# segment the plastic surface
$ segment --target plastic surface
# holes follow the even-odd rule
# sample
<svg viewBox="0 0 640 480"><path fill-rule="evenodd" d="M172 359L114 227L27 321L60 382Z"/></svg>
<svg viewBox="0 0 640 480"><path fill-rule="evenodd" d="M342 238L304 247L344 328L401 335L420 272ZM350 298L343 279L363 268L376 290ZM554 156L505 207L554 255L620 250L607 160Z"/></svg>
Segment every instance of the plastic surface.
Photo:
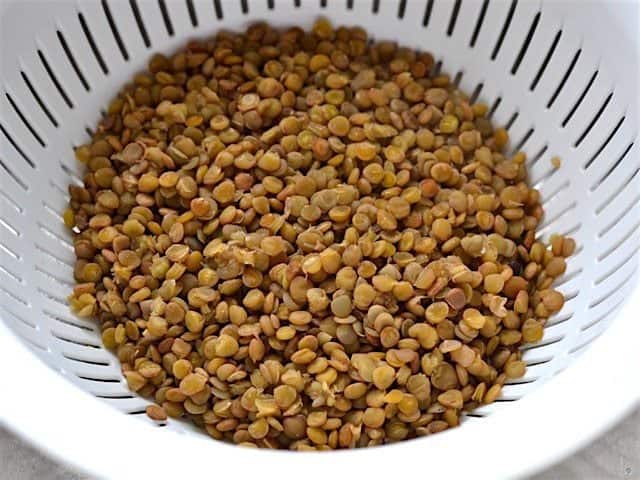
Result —
<svg viewBox="0 0 640 480"><path fill-rule="evenodd" d="M184 443L229 456L243 450L214 443L185 423L172 421L159 433L143 413L146 401L128 392L115 357L102 348L96 324L72 316L65 301L73 285L72 266L74 257L69 235L60 219L67 202L67 183L80 181L82 173L73 156L72 146L83 143L117 88L145 65L153 51L170 53L191 38L210 36L220 29L241 29L259 19L275 24L310 26L319 15L328 17L337 25L360 25L377 39L394 39L407 46L431 51L463 89L491 105L494 122L508 126L513 148L528 153L531 183L541 190L546 216L539 234L568 233L578 242L578 253L569 260L567 272L559 284L567 299L564 309L548 323L542 343L527 348L524 358L529 365L525 378L505 387L500 401L475 411L462 429L388 449L401 455L415 447L441 456L448 446L471 441L475 431L489 439L516 438L525 419L513 414L529 410L541 416L528 435L550 429L551 421L570 417L568 411L538 414L561 390L586 407L585 397L597 389L573 363L587 351L596 379L613 378L611 359L640 351L639 329L629 313L620 313L626 301L636 294L640 216L640 159L638 153L638 3L620 2L608 7L605 3L575 2L372 0L122 1L6 2L0 3L0 78L3 90L0 102L0 356L15 351L25 372L39 372L36 382L65 396L61 411L106 415L101 435L119 439L124 429L135 433L132 441ZM37 416L35 400L18 393L10 408L0 408L0 418L40 444L48 444L47 425L32 429L27 417ZM584 413L591 434L611 422L638 397L638 380L623 378L628 384L609 393L618 408ZM108 467L73 448L57 449L57 454L95 472L117 474L117 466ZM581 436L525 466L500 467L503 475L536 468L587 441ZM69 432L81 433L87 426L71 413L62 420ZM614 323L604 348L592 347L592 342ZM338 454L337 458L369 458L369 453ZM69 382L110 406L110 410L71 386ZM556 155L562 157L562 168L555 169L549 160ZM34 355L52 368L43 372ZM488 456L495 443L480 446ZM17 345L19 337L31 355ZM1 365L15 365L8 356ZM175 437L171 430L190 434ZM624 344L629 351L613 351Z"/></svg>

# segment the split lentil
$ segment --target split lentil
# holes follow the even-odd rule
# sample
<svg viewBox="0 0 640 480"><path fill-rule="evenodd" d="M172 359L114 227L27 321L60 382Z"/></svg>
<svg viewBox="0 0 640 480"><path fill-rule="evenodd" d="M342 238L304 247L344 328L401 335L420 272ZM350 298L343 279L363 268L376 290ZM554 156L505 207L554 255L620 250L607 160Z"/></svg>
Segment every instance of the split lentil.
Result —
<svg viewBox="0 0 640 480"><path fill-rule="evenodd" d="M362 28L332 27L321 19L309 33L295 27L281 32L259 23L241 34L221 32L212 40L192 42L173 56L154 55L147 68L112 101L90 144L76 148L76 158L87 166L83 187L70 185L70 204L62 220L74 233L76 287L68 301L77 315L99 319L104 346L115 351L130 389L156 401L146 411L156 421L186 416L217 439L253 446L299 450L373 446L438 432L458 424L464 412L498 399L505 380L523 376L526 368L518 346L541 340L548 317L563 308L564 296L550 287L576 248L574 240L554 235L549 246L536 239L535 231L543 215L539 193L528 186L524 153L505 154L509 133L492 127L484 104L472 104L445 74L433 75L434 57L386 42L369 43Z"/></svg>

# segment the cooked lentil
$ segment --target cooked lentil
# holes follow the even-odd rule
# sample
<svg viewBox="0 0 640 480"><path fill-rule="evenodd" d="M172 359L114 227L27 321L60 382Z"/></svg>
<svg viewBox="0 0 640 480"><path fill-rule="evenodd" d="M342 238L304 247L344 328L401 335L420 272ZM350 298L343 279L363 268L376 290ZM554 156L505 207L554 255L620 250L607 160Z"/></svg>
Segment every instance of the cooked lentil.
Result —
<svg viewBox="0 0 640 480"><path fill-rule="evenodd" d="M117 353L130 389L157 401L146 410L154 421L187 416L216 439L252 446L298 450L365 447L431 434L457 425L464 412L498 399L505 379L523 377L526 367L518 346L542 339L547 317L563 308L564 296L550 287L576 248L574 240L553 235L550 247L536 240L535 232L543 213L538 192L528 186L524 153L506 154L508 131L490 126L485 104L472 104L445 74L433 76L434 57L386 42L369 43L362 28L333 27L321 19L309 33L295 27L281 32L259 23L241 34L221 32L212 40L191 43L173 56L154 55L147 68L112 101L90 144L76 148L76 158L88 167L83 186L70 185L70 204L62 220L74 233L76 287L69 300L76 314L100 320L104 345Z"/></svg>

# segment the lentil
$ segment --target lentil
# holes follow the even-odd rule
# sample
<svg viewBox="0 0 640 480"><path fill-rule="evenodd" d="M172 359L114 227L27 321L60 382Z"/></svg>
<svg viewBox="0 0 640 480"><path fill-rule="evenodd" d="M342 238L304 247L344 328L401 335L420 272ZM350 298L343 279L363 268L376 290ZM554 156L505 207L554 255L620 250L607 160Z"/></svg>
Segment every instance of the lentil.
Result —
<svg viewBox="0 0 640 480"><path fill-rule="evenodd" d="M323 449L376 445L437 432L458 424L463 411L496 400L506 379L521 377L526 372L518 347L542 339L547 318L564 307L564 296L550 287L576 249L575 241L555 234L547 245L533 240L542 212L539 193L527 186L525 155L505 153L507 130L490 126L487 105L473 103L444 75L433 76L431 54L410 52L387 42L369 43L361 29L336 29L321 19L308 34L296 28L281 32L259 23L241 34L221 32L213 40L191 42L184 53L151 59L148 73L122 89L88 145L77 147L75 157L88 168L84 187L69 186L70 201L62 220L74 232L75 278L79 283L68 301L79 316L96 317L101 322L103 344L118 353L129 388L158 402L145 410L154 421L187 416L217 439L266 448Z"/></svg>

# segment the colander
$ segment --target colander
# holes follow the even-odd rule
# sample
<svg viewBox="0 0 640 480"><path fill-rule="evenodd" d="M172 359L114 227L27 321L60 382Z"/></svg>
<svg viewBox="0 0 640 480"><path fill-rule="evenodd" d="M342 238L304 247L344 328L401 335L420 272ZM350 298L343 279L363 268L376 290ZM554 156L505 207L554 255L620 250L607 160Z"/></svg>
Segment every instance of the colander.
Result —
<svg viewBox="0 0 640 480"><path fill-rule="evenodd" d="M454 0L197 0L3 1L0 5L1 30L0 207L0 422L58 458L94 475L116 478L187 478L197 475L283 478L290 474L326 479L328 475L366 475L377 479L412 475L485 478L513 477L537 471L580 447L624 415L640 397L640 300L636 290L640 236L640 165L638 138L638 2ZM579 246L558 286L567 299L563 310L550 320L541 343L525 348L526 376L505 386L501 399L468 415L460 428L429 437L378 448L322 454L258 451L217 443L180 420L157 426L143 415L147 401L128 392L116 358L102 347L97 324L72 316L65 300L72 287L74 254L70 237L61 220L69 183L81 183L82 172L74 160L73 147L86 142L104 107L122 84L143 68L153 52L170 53L190 39L211 36L221 29L243 29L259 19L281 26L309 26L321 15L338 25L361 25L376 39L388 39L435 54L439 70L449 73L461 88L488 104L494 122L508 127L512 149L527 152L531 183L541 191L546 215L538 234L545 237L554 232L574 237ZM563 160L558 169L549 160L557 154Z"/></svg>

